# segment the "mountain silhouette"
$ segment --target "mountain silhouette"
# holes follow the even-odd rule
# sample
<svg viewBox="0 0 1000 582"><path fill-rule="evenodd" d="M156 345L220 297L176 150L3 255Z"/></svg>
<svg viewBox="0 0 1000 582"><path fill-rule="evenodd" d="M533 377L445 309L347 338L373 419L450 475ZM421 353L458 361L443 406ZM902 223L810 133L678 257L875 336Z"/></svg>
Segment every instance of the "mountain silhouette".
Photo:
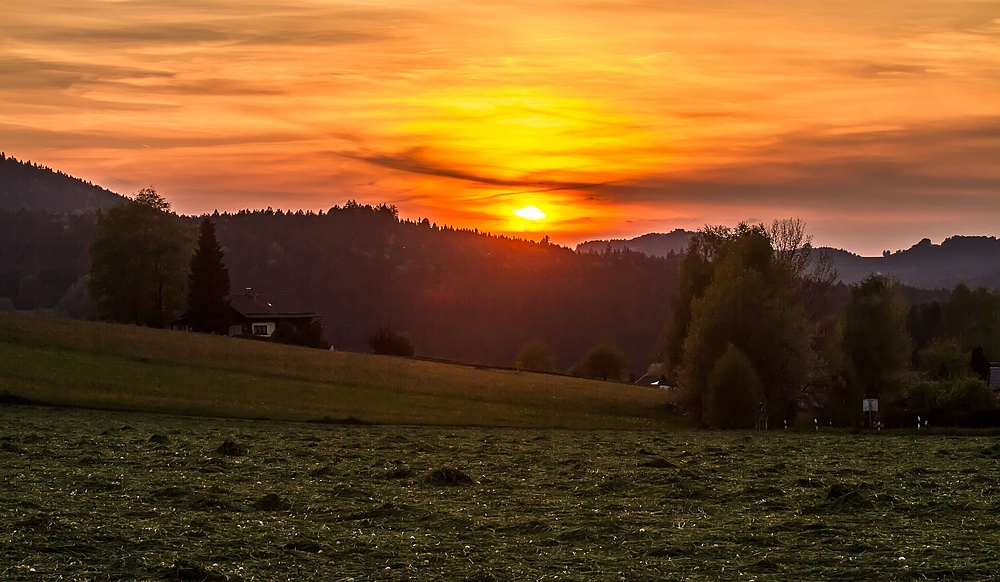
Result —
<svg viewBox="0 0 1000 582"><path fill-rule="evenodd" d="M125 198L109 190L44 166L6 156L5 152L0 154L0 209L11 211L24 210L37 210L55 214L73 214L92 213L99 209L113 206L123 202Z"/></svg>
<svg viewBox="0 0 1000 582"><path fill-rule="evenodd" d="M846 250L817 246L815 253L829 253L839 274L839 281L848 284L858 282L868 275L876 272L897 277L904 285L925 289L950 289L959 283L964 283L970 287L1000 288L1000 243L995 236L954 236L944 240L941 244L933 244L927 237L908 249L877 257L864 257ZM652 233L629 239L587 241L577 246L579 252L602 252L609 247L615 250L628 249L651 256L664 257L684 252L693 232L678 229L668 233Z"/></svg>

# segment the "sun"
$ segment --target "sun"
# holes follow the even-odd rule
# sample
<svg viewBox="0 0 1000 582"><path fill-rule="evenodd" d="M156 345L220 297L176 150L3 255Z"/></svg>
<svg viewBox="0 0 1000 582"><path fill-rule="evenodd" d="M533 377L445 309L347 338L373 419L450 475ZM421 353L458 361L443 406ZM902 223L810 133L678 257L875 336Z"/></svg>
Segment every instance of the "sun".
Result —
<svg viewBox="0 0 1000 582"><path fill-rule="evenodd" d="M513 214L525 220L534 221L540 221L546 218L547 214L535 206L531 205L525 207L513 210Z"/></svg>

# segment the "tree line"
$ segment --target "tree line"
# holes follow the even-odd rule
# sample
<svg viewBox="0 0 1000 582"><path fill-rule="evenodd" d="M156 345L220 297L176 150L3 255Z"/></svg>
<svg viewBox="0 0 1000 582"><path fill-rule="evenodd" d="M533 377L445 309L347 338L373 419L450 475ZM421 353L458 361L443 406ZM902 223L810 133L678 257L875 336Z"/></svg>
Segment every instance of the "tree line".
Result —
<svg viewBox="0 0 1000 582"><path fill-rule="evenodd" d="M876 273L849 287L849 295L840 309L831 309L836 274L824 259L814 257L802 221L784 220L766 226L742 224L735 228L707 227L693 237L684 261L673 317L665 329L663 343L668 367L679 387L682 405L702 425L720 428L750 428L765 423L778 427L811 420L842 426L856 426L867 420L862 410L863 399L879 400L878 420L894 426L911 426L916 417L946 424L995 423L996 398L988 387L989 359L1000 355L1000 293L982 288L971 290L960 284L943 301L931 300L907 306L901 286L894 278Z"/></svg>
<svg viewBox="0 0 1000 582"><path fill-rule="evenodd" d="M216 278L213 302L223 295L218 266L227 270L233 288L250 287L322 313L326 340L339 349L420 355L460 361L568 373L619 381L646 371L648 363L661 361L668 380L679 387L685 409L707 426L753 426L764 413L773 427L809 416L844 427L861 423L860 399L879 398L882 421L906 424L917 414L945 422L972 423L992 406L984 385L989 359L1000 357L1000 302L997 291L960 285L951 291L918 291L878 274L850 287L835 283L835 272L813 251L801 222L704 228L694 236L687 254L658 259L627 251L580 253L542 241L534 242L399 218L394 206L350 203L322 212L247 211L194 218L177 216L158 194L140 191L131 201L97 214L57 215L34 211L0 211L0 308L54 308L62 314L160 326L193 309L194 273ZM149 275L140 281L123 274L124 261ZM101 281L129 281L112 298ZM285 330L277 336L302 341L297 330ZM223 329L218 320L204 329Z"/></svg>

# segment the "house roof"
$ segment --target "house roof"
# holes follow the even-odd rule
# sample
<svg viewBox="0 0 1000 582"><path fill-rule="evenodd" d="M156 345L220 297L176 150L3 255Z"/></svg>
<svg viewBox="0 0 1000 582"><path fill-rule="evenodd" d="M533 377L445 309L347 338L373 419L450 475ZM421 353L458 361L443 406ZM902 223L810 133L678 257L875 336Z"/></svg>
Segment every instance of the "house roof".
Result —
<svg viewBox="0 0 1000 582"><path fill-rule="evenodd" d="M634 385L657 386L668 386L665 380L665 375L661 375L645 374L636 381Z"/></svg>
<svg viewBox="0 0 1000 582"><path fill-rule="evenodd" d="M316 313L304 310L283 308L274 304L270 296L244 293L229 295L226 299L233 310L247 318L312 318L319 317Z"/></svg>

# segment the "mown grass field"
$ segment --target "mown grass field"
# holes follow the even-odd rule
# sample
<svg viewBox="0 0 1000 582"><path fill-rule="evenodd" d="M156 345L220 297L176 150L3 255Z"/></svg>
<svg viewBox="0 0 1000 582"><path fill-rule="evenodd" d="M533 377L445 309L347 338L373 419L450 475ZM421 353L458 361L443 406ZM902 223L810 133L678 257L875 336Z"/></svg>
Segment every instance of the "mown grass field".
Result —
<svg viewBox="0 0 1000 582"><path fill-rule="evenodd" d="M1000 438L796 432L740 433L551 430L467 427L337 426L269 421L250 421L0 405L0 580L460 580L847 580L996 579L1000 570Z"/></svg>
<svg viewBox="0 0 1000 582"><path fill-rule="evenodd" d="M664 391L567 377L344 352L332 352L197 334L82 321L64 320L0 313L0 390L41 402L71 406L235 418L263 418L284 420L355 419L378 424L397 424L638 429L662 428L679 422Z"/></svg>

